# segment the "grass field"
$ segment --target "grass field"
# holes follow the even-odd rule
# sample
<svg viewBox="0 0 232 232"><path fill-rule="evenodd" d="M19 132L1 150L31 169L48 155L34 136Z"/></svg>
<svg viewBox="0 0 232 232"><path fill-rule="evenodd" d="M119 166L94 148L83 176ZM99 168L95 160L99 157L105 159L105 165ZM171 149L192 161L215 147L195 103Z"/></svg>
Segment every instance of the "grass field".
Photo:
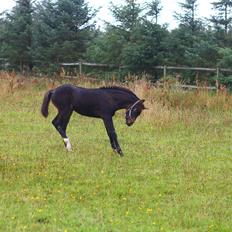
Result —
<svg viewBox="0 0 232 232"><path fill-rule="evenodd" d="M0 231L14 232L23 231L61 231L65 232L78 231L88 232L101 231L113 232L130 231L199 232L212 231L219 232L232 231L232 97L226 93L213 94L204 91L200 92L187 92L165 89L161 90L152 88L143 82L129 84L130 88L136 91L139 96L147 99L146 104L151 109L144 113L130 129L125 125L124 112L119 112L115 118L115 124L121 146L125 154L125 158L121 158L112 152L102 121L97 119L89 118L74 114L68 128L68 133L74 150L70 153L66 152L62 141L50 122L55 115L55 109L50 104L50 113L48 119L44 119L40 114L40 107L45 91L55 83L47 81L10 81L3 79L1 83L0 104ZM81 83L82 87L90 83Z"/></svg>

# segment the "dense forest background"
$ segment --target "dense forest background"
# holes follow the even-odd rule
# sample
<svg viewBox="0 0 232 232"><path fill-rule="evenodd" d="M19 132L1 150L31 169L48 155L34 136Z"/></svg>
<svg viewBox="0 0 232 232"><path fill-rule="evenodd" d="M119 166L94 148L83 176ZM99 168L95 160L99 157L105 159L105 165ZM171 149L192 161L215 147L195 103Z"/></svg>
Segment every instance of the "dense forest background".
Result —
<svg viewBox="0 0 232 232"><path fill-rule="evenodd" d="M76 62L80 60L85 61L99 63L114 64L128 67L126 71L133 73L146 73L155 79L156 71L153 67L157 65L166 65L179 66L232 68L232 0L215 0L212 4L215 13L209 18L198 18L198 0L180 0L180 12L175 12L175 19L178 23L175 29L169 30L167 24L159 25L159 16L163 8L161 0L149 0L141 6L134 0L125 0L123 5L117 5L111 4L111 12L114 18L114 23L105 23L104 29L98 28L95 21L97 10L90 7L85 0L44 0L40 1L24 0L16 0L15 7L10 11L2 12L0 16L0 62L2 67L12 70L24 72L31 72L54 73L58 71L62 62ZM227 76L227 83L232 78Z"/></svg>

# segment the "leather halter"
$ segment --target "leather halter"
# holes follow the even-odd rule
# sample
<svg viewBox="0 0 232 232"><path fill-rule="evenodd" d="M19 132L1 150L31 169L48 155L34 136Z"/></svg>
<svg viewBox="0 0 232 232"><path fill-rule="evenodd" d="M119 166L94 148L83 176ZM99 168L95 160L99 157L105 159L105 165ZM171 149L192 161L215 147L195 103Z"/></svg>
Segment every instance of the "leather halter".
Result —
<svg viewBox="0 0 232 232"><path fill-rule="evenodd" d="M128 110L129 112L129 117L131 120L131 115L133 108L142 100L138 100L131 106L130 107Z"/></svg>

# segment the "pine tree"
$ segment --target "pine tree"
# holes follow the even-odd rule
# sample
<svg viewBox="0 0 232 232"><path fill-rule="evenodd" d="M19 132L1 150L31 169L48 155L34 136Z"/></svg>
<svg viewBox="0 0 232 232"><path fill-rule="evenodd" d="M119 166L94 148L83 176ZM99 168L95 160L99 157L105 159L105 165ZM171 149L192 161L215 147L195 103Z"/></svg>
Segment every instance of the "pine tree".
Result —
<svg viewBox="0 0 232 232"><path fill-rule="evenodd" d="M147 13L148 16L152 17L152 19L155 18L155 23L158 24L158 18L162 9L162 7L160 1L161 0L153 0L149 3L147 3L148 12Z"/></svg>
<svg viewBox="0 0 232 232"><path fill-rule="evenodd" d="M3 34L5 57L8 58L9 63L15 67L20 69L22 71L27 70L31 70L33 65L31 57L32 33L32 0L17 0L16 5L11 12L6 15L5 24L5 29Z"/></svg>
<svg viewBox="0 0 232 232"><path fill-rule="evenodd" d="M152 67L163 63L166 51L164 42L168 35L168 32L166 28L161 26L146 19L146 15L143 15L143 8L133 0L126 0L124 5L114 6L111 8L115 21L115 25L108 25L105 32L101 33L88 50L88 56L91 61L99 62L103 61L107 63L119 64L120 65L125 65L129 68L128 71L134 72L144 72L150 73L154 72ZM149 14L153 16L153 11Z"/></svg>
<svg viewBox="0 0 232 232"><path fill-rule="evenodd" d="M180 6L183 12L179 13L175 13L174 17L180 22L180 24L186 27L191 29L192 32L196 31L198 26L199 22L196 17L197 5L197 0L185 0L185 2L183 3L179 3Z"/></svg>
<svg viewBox="0 0 232 232"><path fill-rule="evenodd" d="M120 6L113 5L111 8L111 11L115 20L118 24L118 26L127 31L131 31L136 25L139 19L139 14L140 14L142 10L140 6L136 1L137 0L125 0L125 4Z"/></svg>
<svg viewBox="0 0 232 232"><path fill-rule="evenodd" d="M91 21L95 14L88 6L85 0L59 0L55 1L45 0L40 4L38 5L35 15L34 42L34 55L37 65L41 66L51 63L51 65L55 65L61 62L71 62L80 60L83 57L89 42L92 38L92 34L94 31L94 25Z"/></svg>
<svg viewBox="0 0 232 232"><path fill-rule="evenodd" d="M228 32L229 26L231 25L232 21L231 8L232 10L232 0L220 0L216 2L214 2L212 3L213 7L218 13L216 16L212 16L211 21L214 25L214 26L217 31L224 30L225 34L229 33Z"/></svg>

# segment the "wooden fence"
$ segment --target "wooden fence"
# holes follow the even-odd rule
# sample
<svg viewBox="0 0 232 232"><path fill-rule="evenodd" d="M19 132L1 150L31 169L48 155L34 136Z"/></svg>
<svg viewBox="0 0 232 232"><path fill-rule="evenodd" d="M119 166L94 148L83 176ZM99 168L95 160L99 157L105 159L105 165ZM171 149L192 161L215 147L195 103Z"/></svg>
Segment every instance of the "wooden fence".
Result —
<svg viewBox="0 0 232 232"><path fill-rule="evenodd" d="M163 78L167 77L167 71L170 70L183 71L187 71L206 72L215 73L217 78L216 77L215 86L211 86L203 87L192 85L187 85L179 84L175 87L178 87L188 89L197 89L202 88L212 90L220 89L222 87L221 86L218 80L219 78L220 73L232 73L232 69L218 68L211 68L197 67L177 66L179 67L173 66L169 66L163 65L165 66L157 66L151 67L158 70L163 70ZM81 62L77 62L75 63L60 63L61 67L74 67L79 69L79 74L82 75L83 73L83 66L96 67L103 68L114 68L119 70L122 69L128 68L128 66L121 66L113 64L103 64L97 63Z"/></svg>
<svg viewBox="0 0 232 232"><path fill-rule="evenodd" d="M180 67L173 66L169 66L163 65L165 66L157 66L151 67L158 70L163 70L163 77L166 77L167 75L167 71L170 70L196 71L198 72L199 71L212 72L216 74L217 78L219 78L220 72L226 73L224 72L231 73L232 73L232 69L216 68L210 68L196 67L178 66ZM82 67L84 66L95 67L99 67L114 68L121 69L128 68L128 66L121 66L113 64L101 64L97 63L81 62L77 62L75 63L61 63L60 65L63 67L79 67L79 73L80 75L83 74Z"/></svg>
<svg viewBox="0 0 232 232"><path fill-rule="evenodd" d="M60 63L61 67L79 67L79 74L81 75L83 74L83 70L82 67L84 66L95 67L99 67L104 68L102 67L109 68L123 68L125 67L112 64L101 64L97 63L81 62L76 62L74 63Z"/></svg>

